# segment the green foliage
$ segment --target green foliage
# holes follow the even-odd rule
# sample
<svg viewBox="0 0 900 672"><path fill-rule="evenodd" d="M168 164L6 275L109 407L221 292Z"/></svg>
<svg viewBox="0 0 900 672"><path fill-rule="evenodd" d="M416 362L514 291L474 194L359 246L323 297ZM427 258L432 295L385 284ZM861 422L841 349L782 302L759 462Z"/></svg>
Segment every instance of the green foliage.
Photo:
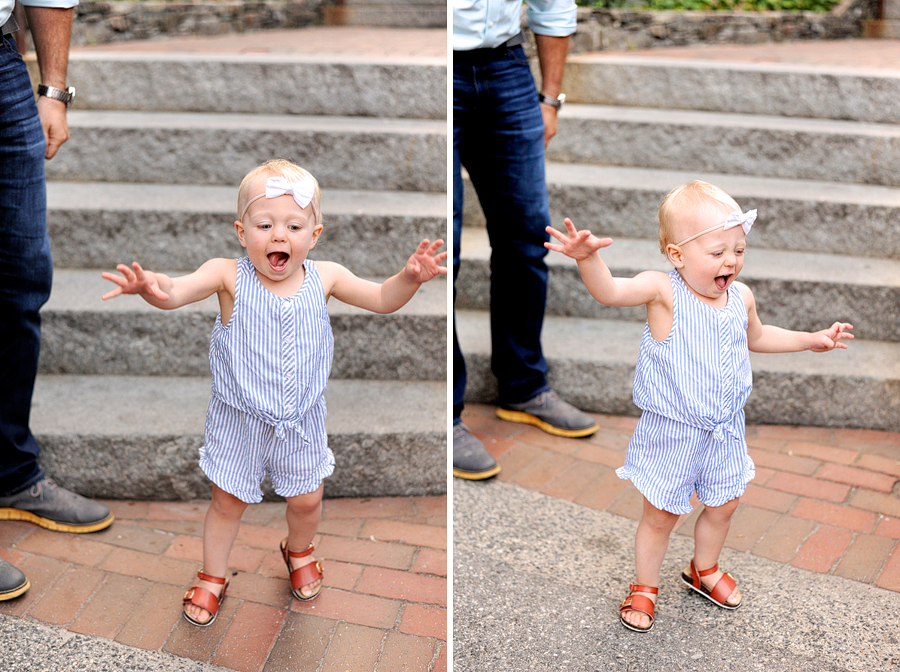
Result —
<svg viewBox="0 0 900 672"><path fill-rule="evenodd" d="M655 10L678 11L686 10L701 11L800 11L827 12L840 0L575 0L579 6L592 7L625 8L640 10Z"/></svg>

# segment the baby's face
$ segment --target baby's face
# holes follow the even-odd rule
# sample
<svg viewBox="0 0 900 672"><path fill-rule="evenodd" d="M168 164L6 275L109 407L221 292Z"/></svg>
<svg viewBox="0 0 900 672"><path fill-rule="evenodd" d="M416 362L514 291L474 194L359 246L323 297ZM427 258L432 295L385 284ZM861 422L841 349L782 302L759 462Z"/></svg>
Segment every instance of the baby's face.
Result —
<svg viewBox="0 0 900 672"><path fill-rule="evenodd" d="M740 225L727 230L717 229L684 244L681 249L679 270L686 283L695 294L711 303L719 303L742 270L746 245L744 232ZM679 234L686 238L725 221L727 215L714 211L706 213L697 213L679 229Z"/></svg>
<svg viewBox="0 0 900 672"><path fill-rule="evenodd" d="M316 218L311 205L301 209L289 193L273 198L262 198L251 203L242 221L235 223L241 245L247 249L248 256L259 274L274 283L282 282L302 270L309 251L313 248L322 229L321 225L316 226ZM265 181L250 189L251 196L262 192L265 188Z"/></svg>

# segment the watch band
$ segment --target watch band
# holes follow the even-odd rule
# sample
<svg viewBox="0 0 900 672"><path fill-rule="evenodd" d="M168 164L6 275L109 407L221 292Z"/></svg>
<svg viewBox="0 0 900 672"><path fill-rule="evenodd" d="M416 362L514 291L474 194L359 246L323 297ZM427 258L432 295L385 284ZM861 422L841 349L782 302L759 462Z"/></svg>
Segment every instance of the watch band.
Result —
<svg viewBox="0 0 900 672"><path fill-rule="evenodd" d="M75 88L71 86L64 90L42 84L39 84L37 88L37 92L39 96L44 96L58 100L66 104L68 108L75 96Z"/></svg>
<svg viewBox="0 0 900 672"><path fill-rule="evenodd" d="M539 101L546 104L550 105L558 110L561 108L563 103L565 102L566 96L564 93L560 93L558 97L554 98L547 96L542 93L539 93Z"/></svg>

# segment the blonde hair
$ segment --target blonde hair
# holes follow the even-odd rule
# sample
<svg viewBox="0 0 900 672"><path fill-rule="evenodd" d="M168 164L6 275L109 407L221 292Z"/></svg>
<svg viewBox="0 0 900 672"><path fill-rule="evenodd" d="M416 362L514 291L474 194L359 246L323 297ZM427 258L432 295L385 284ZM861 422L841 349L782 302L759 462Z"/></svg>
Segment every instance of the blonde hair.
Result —
<svg viewBox="0 0 900 672"><path fill-rule="evenodd" d="M660 203L658 212L659 220L659 245L661 253L666 254L667 245L676 243L675 234L677 226L699 210L707 212L713 211L720 212L724 215L740 209L735 200L721 189L709 183L699 180L695 180L671 190Z"/></svg>
<svg viewBox="0 0 900 672"><path fill-rule="evenodd" d="M244 177L239 187L237 209L239 220L247 203L251 199L250 189L254 181L259 177L282 177L291 182L310 181L314 184L314 193L310 202L316 219L316 226L322 225L323 219L321 211L321 193L319 185L314 176L306 170L287 159L271 159L252 170Z"/></svg>

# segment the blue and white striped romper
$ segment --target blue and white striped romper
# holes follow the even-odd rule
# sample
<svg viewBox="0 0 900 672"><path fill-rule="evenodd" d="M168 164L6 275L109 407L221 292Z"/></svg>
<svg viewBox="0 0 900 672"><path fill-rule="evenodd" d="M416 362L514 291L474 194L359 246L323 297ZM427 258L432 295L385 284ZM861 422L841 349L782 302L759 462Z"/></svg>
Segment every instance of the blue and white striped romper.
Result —
<svg viewBox="0 0 900 672"><path fill-rule="evenodd" d="M212 372L212 397L206 419L205 444L201 449L200 467L217 486L248 503L262 500L260 484L268 471L277 494L289 497L314 491L334 469L334 457L327 444L325 390L333 359L333 337L321 280L314 262L306 259L303 287L291 298L276 297L262 285L248 257L238 260L233 312L226 326L218 316L210 341L210 364Z"/></svg>
<svg viewBox="0 0 900 672"><path fill-rule="evenodd" d="M747 452L744 437L744 406L753 386L746 332L748 323L747 309L739 290L733 285L729 288L727 305L721 309L711 308L693 295L677 271L669 272L673 290L673 323L669 336L662 343L652 339L648 323L643 333L633 389L634 403L644 410L628 448L624 466L616 471L620 478L631 480L640 493L655 507L676 514L691 512L690 498L695 490L700 501L709 506L720 506L741 495L755 474L755 467Z"/></svg>

